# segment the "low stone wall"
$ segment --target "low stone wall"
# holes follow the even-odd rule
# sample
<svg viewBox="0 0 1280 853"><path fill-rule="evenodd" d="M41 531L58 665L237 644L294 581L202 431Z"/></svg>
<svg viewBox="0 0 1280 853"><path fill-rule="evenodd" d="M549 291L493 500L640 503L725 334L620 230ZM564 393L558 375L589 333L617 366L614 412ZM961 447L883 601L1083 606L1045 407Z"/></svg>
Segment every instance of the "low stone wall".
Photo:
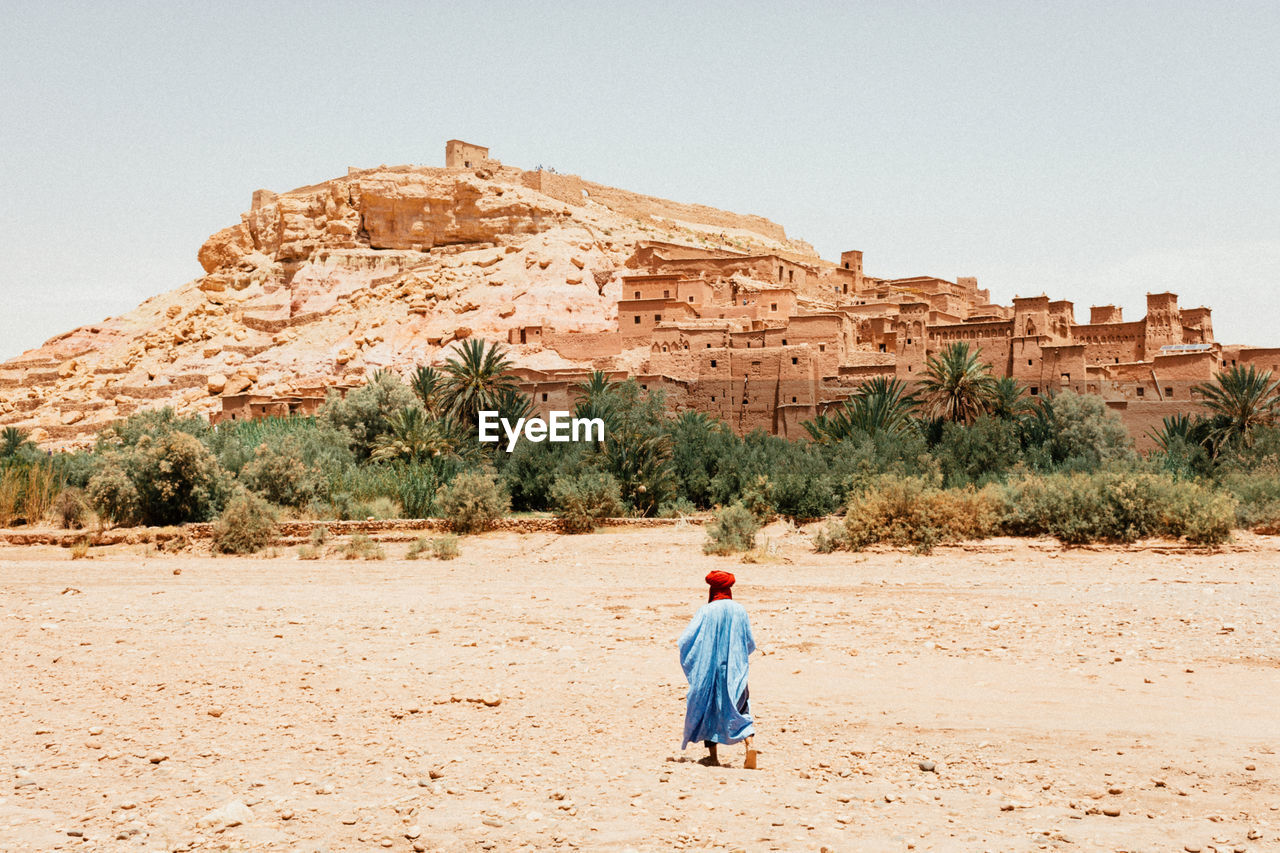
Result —
<svg viewBox="0 0 1280 853"><path fill-rule="evenodd" d="M176 527L146 528L114 528L102 531L89 530L12 529L0 530L0 543L18 546L33 545L50 545L69 547L85 539L94 545L138 544L161 544L173 540L202 540L211 538L213 525L209 523L193 523ZM296 544L308 541L313 530L324 527L336 537L364 534L377 541L392 542L412 541L424 534L449 532L449 523L442 519L398 519L392 520L336 521L286 521L278 525L279 544ZM645 518L612 518L601 520L600 527L656 528L673 526L683 523L701 525L711 520L710 514L673 519ZM492 530L526 533L560 531L559 520L549 517L509 517L498 520Z"/></svg>

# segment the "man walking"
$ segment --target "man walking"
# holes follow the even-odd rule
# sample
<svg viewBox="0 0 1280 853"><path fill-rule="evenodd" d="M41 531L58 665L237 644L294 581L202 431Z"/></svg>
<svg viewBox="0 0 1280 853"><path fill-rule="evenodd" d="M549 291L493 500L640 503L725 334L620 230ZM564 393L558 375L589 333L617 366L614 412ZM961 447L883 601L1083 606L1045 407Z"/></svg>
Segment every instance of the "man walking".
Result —
<svg viewBox="0 0 1280 853"><path fill-rule="evenodd" d="M709 587L708 603L701 607L679 639L681 664L689 684L682 750L691 742L701 740L710 752L704 763L718 765L717 745L745 742L746 753L744 768L756 769L757 752L753 747L754 723L750 713L748 682L748 657L756 648L745 608L732 599L731 588L736 580L732 573L713 571L705 577Z"/></svg>

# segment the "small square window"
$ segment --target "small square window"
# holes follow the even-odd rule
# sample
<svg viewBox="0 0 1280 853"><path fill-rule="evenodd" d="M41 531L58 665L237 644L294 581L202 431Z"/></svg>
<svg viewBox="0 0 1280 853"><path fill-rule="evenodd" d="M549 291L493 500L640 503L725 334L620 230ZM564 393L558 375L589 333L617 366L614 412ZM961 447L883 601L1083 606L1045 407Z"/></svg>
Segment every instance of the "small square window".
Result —
<svg viewBox="0 0 1280 853"><path fill-rule="evenodd" d="M794 356L791 360L792 365L797 365L798 363L798 358Z"/></svg>
<svg viewBox="0 0 1280 853"><path fill-rule="evenodd" d="M797 397L793 396L791 400L793 404L797 402Z"/></svg>
<svg viewBox="0 0 1280 853"><path fill-rule="evenodd" d="M1165 397L1174 397L1174 389L1171 387L1165 387Z"/></svg>
<svg viewBox="0 0 1280 853"><path fill-rule="evenodd" d="M635 291L634 294L634 298L639 299L641 298L641 292L639 291Z"/></svg>
<svg viewBox="0 0 1280 853"><path fill-rule="evenodd" d="M711 367L714 368L717 366L717 361L716 359L712 359L710 363Z"/></svg>
<svg viewBox="0 0 1280 853"><path fill-rule="evenodd" d="M1138 387L1136 390L1136 395L1139 397L1145 397L1145 389L1142 387Z"/></svg>
<svg viewBox="0 0 1280 853"><path fill-rule="evenodd" d="M655 314L654 317L655 322L660 322L662 318L662 314Z"/></svg>
<svg viewBox="0 0 1280 853"><path fill-rule="evenodd" d="M546 393L542 393L541 396L542 401L545 402L548 400L548 394Z"/></svg>
<svg viewBox="0 0 1280 853"><path fill-rule="evenodd" d="M641 319L639 315L634 316L634 322L635 324L639 324L641 323Z"/></svg>
<svg viewBox="0 0 1280 853"><path fill-rule="evenodd" d="M1038 396L1039 390L1037 386L1031 386L1030 391L1031 396Z"/></svg>
<svg viewBox="0 0 1280 853"><path fill-rule="evenodd" d="M771 303L770 310L774 312L778 311L778 304L776 303Z"/></svg>
<svg viewBox="0 0 1280 853"><path fill-rule="evenodd" d="M663 297L665 298L669 298L670 296L670 291L668 290L664 290L663 293Z"/></svg>
<svg viewBox="0 0 1280 853"><path fill-rule="evenodd" d="M825 344L820 344L819 347L820 352L825 352Z"/></svg>

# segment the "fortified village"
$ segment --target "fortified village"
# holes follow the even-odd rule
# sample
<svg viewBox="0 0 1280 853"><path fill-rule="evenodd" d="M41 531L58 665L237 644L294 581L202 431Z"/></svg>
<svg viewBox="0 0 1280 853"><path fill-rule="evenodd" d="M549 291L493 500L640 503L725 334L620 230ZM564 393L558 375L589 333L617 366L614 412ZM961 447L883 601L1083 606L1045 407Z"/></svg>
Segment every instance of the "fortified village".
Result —
<svg viewBox="0 0 1280 853"><path fill-rule="evenodd" d="M595 370L635 378L647 389L664 391L671 410L695 409L721 418L740 432L761 429L792 438L806 435L801 424L841 402L873 376L918 380L930 356L959 340L977 348L996 376L1013 376L1035 397L1066 389L1101 395L1139 441L1166 416L1199 408L1195 387L1227 365L1280 369L1280 348L1225 346L1214 341L1209 307L1181 308L1174 293L1147 294L1145 318L1125 321L1116 306L1092 306L1087 323L1077 323L1073 302L1041 296L1016 296L1010 306L995 304L974 277L881 279L865 273L862 250L848 250L831 263L768 220L634 194L547 169L523 170L503 165L479 145L448 141L445 167L380 167L279 195L260 189L239 224L213 235L199 252L206 275L125 315L60 336L0 367L0 424L30 427L45 444L82 444L99 428L138 409L167 405L220 420L315 412L327 392L360 384L375 370L442 362L453 342L474 335L507 342L521 382L540 414L573 407L575 386Z"/></svg>

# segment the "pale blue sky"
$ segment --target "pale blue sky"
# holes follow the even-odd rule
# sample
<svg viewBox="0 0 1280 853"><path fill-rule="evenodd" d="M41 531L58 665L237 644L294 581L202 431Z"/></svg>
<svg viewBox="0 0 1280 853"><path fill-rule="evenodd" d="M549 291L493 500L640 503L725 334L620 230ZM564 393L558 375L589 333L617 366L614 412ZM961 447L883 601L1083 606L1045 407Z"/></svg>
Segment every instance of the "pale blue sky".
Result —
<svg viewBox="0 0 1280 853"><path fill-rule="evenodd" d="M76 4L3 1L0 40L0 357L9 357L61 331L124 311L199 274L195 251L209 233L237 221L255 187L283 190L344 174L348 165L443 164L443 141L454 136L487 145L505 162L528 167L543 164L627 189L769 216L834 260L844 248L861 248L871 275L976 275L999 301L1042 291L1075 301L1082 321L1090 303L1119 302L1131 319L1142 316L1146 291L1175 290L1185 305L1210 304L1220 341L1280 345L1280 10L1278 2L866 3L653 4L557 3Z"/></svg>

